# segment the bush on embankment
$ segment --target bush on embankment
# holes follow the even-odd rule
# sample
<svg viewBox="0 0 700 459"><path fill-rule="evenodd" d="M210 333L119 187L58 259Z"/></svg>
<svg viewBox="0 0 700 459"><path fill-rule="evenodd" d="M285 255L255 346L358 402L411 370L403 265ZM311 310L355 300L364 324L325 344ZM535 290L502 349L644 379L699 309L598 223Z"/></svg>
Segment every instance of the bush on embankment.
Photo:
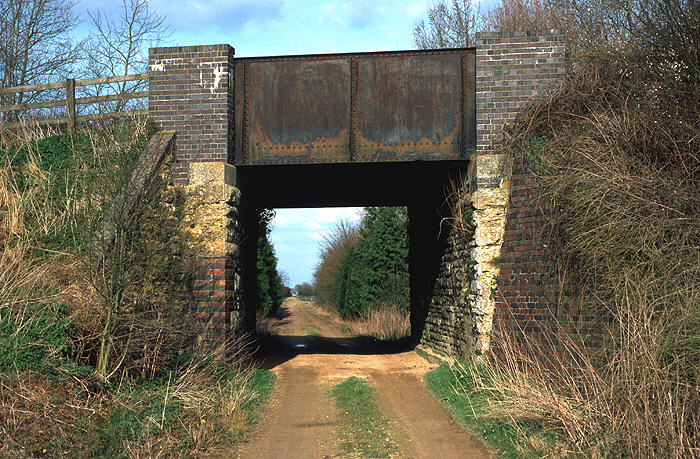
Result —
<svg viewBox="0 0 700 459"><path fill-rule="evenodd" d="M3 132L0 148L0 420L0 455L11 457L76 455L83 456L164 455L202 454L222 447L224 452L243 432L255 404L270 390L270 375L226 366L223 362L191 357L196 333L189 297L188 249L181 226L185 190L170 183L167 163L158 173L135 209L122 209L117 196L128 185L135 162L152 131L144 122L111 125L97 130L37 138L28 130L22 138ZM117 209L115 244L99 257L87 250L108 208Z"/></svg>
<svg viewBox="0 0 700 459"><path fill-rule="evenodd" d="M356 244L359 237L359 228L348 221L341 221L325 235L323 241L320 245L320 261L316 267L314 273L314 291L316 299L320 306L336 310L336 283L344 258L349 250Z"/></svg>
<svg viewBox="0 0 700 459"><path fill-rule="evenodd" d="M561 450L584 455L612 457L690 457L700 454L700 155L700 116L697 87L686 84L692 78L682 72L699 68L692 63L676 62L677 79L672 70L652 68L659 59L648 59L644 53L627 51L623 59L581 58L560 88L547 99L531 104L509 130L500 148L528 169L537 186L536 193L557 251L559 283L574 301L584 302L586 313L593 309L603 316L597 330L604 338L604 357L596 361L577 339L562 340L544 352L525 338L513 343L507 336L494 335L493 373L481 387L493 396L492 415L518 422L525 419L558 430L565 437Z"/></svg>
<svg viewBox="0 0 700 459"><path fill-rule="evenodd" d="M341 316L351 318L366 317L370 310L378 304L382 303L394 305L407 311L409 303L408 282L408 218L406 208L396 207L366 207L359 228L359 239L345 254L336 281L335 304Z"/></svg>

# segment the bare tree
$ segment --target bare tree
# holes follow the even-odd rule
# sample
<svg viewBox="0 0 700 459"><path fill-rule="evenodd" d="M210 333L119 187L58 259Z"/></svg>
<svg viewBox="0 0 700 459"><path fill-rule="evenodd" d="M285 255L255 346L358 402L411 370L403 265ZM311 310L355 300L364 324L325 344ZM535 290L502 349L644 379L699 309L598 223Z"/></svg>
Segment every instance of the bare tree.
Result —
<svg viewBox="0 0 700 459"><path fill-rule="evenodd" d="M443 0L429 4L427 15L427 22L422 20L416 24L413 33L415 45L419 48L424 49L459 47L470 47L474 32L482 25L482 19L479 8L479 3L471 0L453 0L448 4Z"/></svg>
<svg viewBox="0 0 700 459"><path fill-rule="evenodd" d="M79 22L72 10L75 2L67 0L0 0L0 83L2 87L10 87L55 82L69 75L79 56L82 43L72 41L70 33ZM23 103L38 100L42 97L49 97L46 93L28 93L0 94L0 103L5 105Z"/></svg>
<svg viewBox="0 0 700 459"><path fill-rule="evenodd" d="M290 283L289 276L286 271L280 270L278 268L278 275L281 283L285 286L289 286Z"/></svg>
<svg viewBox="0 0 700 459"><path fill-rule="evenodd" d="M167 26L164 18L151 9L148 0L122 0L121 17L117 20L111 19L99 11L89 11L88 13L95 30L90 33L86 47L86 71L90 77L103 77L127 75L146 72L148 61L148 47L157 45L167 34ZM133 81L94 86L90 88L90 95L98 95L102 92L119 93L139 92L146 89L147 81ZM131 101L125 100L102 104L99 108L100 111L123 111Z"/></svg>
<svg viewBox="0 0 700 459"><path fill-rule="evenodd" d="M534 30L565 29L565 11L560 2L556 5L553 0L503 0L484 15L484 25L486 30L497 31L513 31Z"/></svg>

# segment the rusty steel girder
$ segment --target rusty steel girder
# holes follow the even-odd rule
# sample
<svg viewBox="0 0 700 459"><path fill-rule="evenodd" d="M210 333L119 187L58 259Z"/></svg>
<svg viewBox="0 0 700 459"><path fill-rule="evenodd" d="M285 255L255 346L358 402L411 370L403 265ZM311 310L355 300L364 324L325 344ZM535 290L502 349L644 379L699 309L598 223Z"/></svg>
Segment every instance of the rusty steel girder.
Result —
<svg viewBox="0 0 700 459"><path fill-rule="evenodd" d="M475 49L468 48L439 50L246 58L234 59L235 121L234 164L242 165L331 163L467 159L476 146L476 94Z"/></svg>

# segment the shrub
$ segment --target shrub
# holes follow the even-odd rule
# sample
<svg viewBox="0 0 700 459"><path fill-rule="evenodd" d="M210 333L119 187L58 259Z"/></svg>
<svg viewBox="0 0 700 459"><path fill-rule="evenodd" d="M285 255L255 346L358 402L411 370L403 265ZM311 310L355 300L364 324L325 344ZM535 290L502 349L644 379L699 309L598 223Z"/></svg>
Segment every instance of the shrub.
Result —
<svg viewBox="0 0 700 459"><path fill-rule="evenodd" d="M271 230L270 223L274 217L274 211L270 209L262 209L259 213L258 230L257 259L256 265L257 271L257 292L258 310L262 311L269 316L275 316L279 307L282 303L284 295L282 280L277 269L277 258L272 245L269 240L269 234Z"/></svg>
<svg viewBox="0 0 700 459"><path fill-rule="evenodd" d="M102 129L38 139L31 137L3 145L5 155L0 172L0 227L11 229L0 241L2 247L32 246L32 253L22 252L27 267L41 263L31 257L41 257L46 278L56 280L50 289L45 291L70 307L70 325L66 330L76 362L98 364L98 372L106 377L120 370L153 375L170 359L192 343L194 335L190 304L186 246L180 226L184 200L183 190L170 184L168 165L162 168L135 209L120 209L118 197L129 183L134 165L152 130L143 122L108 125ZM110 206L117 206L117 234L115 246L101 257L88 256L85 250L87 244L101 227L103 216ZM30 306L34 318L44 317L44 312L55 314L54 301L39 303L33 300L37 294L26 289L16 295Z"/></svg>
<svg viewBox="0 0 700 459"><path fill-rule="evenodd" d="M310 284L305 282L306 283L299 284L295 286L295 290L298 296L309 297L313 297L315 293L314 286Z"/></svg>
<svg viewBox="0 0 700 459"><path fill-rule="evenodd" d="M344 317L365 317L374 303L381 300L383 295L404 299L408 298L408 258L407 213L405 208L383 207L385 208L370 207L365 208L358 241L345 255L336 282L336 302L339 313ZM399 288L399 291L386 291L385 286L389 289ZM408 309L408 303L396 305Z"/></svg>
<svg viewBox="0 0 700 459"><path fill-rule="evenodd" d="M322 306L328 306L333 309L336 309L336 284L343 261L347 253L357 242L359 235L359 228L347 221L341 221L325 236L320 248L320 261L314 272L314 286L317 302Z"/></svg>

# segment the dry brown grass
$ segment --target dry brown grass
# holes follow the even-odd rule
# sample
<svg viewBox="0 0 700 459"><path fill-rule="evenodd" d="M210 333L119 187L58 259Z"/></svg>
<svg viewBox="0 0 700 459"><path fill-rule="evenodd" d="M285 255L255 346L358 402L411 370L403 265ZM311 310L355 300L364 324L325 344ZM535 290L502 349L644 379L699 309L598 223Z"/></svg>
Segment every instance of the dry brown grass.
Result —
<svg viewBox="0 0 700 459"><path fill-rule="evenodd" d="M514 421L525 419L563 431L567 450L577 454L599 457L691 457L700 455L700 248L700 170L698 113L675 103L685 97L663 88L609 62L604 65L581 66L549 99L530 106L504 139L503 149L519 156L539 185L537 196L549 224L544 230L557 249L559 282L572 297L585 303L584 314L596 313L599 322L593 326L605 346L595 354L582 346L583 338L572 333L570 324L559 324L553 317L545 328L549 343L534 343L524 330L514 338L495 334L491 372L482 385L494 395L493 415Z"/></svg>
<svg viewBox="0 0 700 459"><path fill-rule="evenodd" d="M195 456L232 456L237 445L229 439L250 429L250 409L245 406L259 396L250 386L254 375L247 367L230 367L217 356L231 356L245 348L238 343L218 349L207 359L192 358L182 366L173 370L158 384L139 385L132 380L122 380L118 387L107 391L93 378L74 378L51 383L44 375L29 372L13 375L0 374L0 453L3 457L58 456L66 454L82 456L126 451L129 457L172 457L184 454Z"/></svg>
<svg viewBox="0 0 700 459"><path fill-rule="evenodd" d="M411 330L410 317L408 313L390 305L383 305L370 311L367 318L354 320L343 320L343 324L353 333L360 336L367 336L374 337L381 340L396 340L410 336Z"/></svg>
<svg viewBox="0 0 700 459"><path fill-rule="evenodd" d="M208 353L206 359L193 357L184 364L174 363L195 350L188 289L177 214L182 198L181 190L169 185L167 168L154 180L131 236L140 235L129 246L123 292L118 329L113 341L118 352L111 370L119 368L110 384L96 378L85 364L92 365L105 319L112 265L95 265L82 254L80 245L47 249L42 243L45 238L72 232L90 234L90 225L99 222L100 208L111 200L129 175L126 160L115 165L109 160L123 154L135 156L148 131L145 123L129 128L83 133L83 160L68 170L43 169L41 154L34 143L42 134L28 129L23 133L1 133L0 151L8 152L23 146L26 152L21 170L11 163L9 154L0 159L0 326L9 324L14 327L9 335L0 327L0 362L5 365L0 372L0 457L128 455L132 457L174 457L182 454L232 456L234 441L250 424L250 401L259 395L250 386L255 377L243 364L246 346L240 341ZM68 306L69 312L56 313L56 319L68 325L51 342L33 341L37 331L53 322L48 312L59 305ZM26 349L39 349L46 352L33 352L29 367L12 369L6 358ZM68 187L56 195L48 191L60 178L57 173L66 173ZM70 246L76 239L66 238L65 242Z"/></svg>
<svg viewBox="0 0 700 459"><path fill-rule="evenodd" d="M256 329L258 333L266 335L275 335L277 329L280 325L280 322L274 317L272 317L263 311L258 311L256 318Z"/></svg>
<svg viewBox="0 0 700 459"><path fill-rule="evenodd" d="M475 229L472 217L473 210L470 201L473 183L474 162L470 162L469 169L466 176L455 177L451 177L447 183L444 192L446 197L445 202L448 216L441 218L440 231L454 231L464 238L470 238Z"/></svg>

